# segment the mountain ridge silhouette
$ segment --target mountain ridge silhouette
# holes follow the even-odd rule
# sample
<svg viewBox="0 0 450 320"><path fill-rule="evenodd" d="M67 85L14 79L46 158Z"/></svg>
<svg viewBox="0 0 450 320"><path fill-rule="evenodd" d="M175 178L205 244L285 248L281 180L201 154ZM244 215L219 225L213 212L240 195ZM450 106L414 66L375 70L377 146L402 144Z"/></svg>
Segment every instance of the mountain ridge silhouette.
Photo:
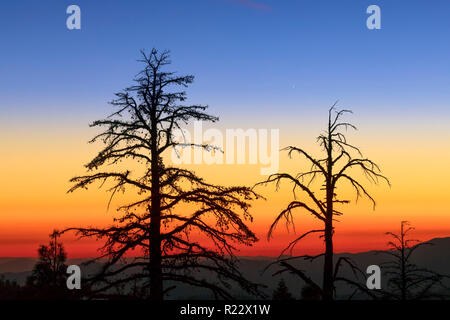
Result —
<svg viewBox="0 0 450 320"><path fill-rule="evenodd" d="M278 266L274 266L263 272L267 265L276 260L276 257L256 256L239 256L240 264L240 270L249 280L266 285L268 287L264 290L269 297L271 293L276 287L280 279L283 278L289 290L296 298L300 298L300 291L304 283L297 277L287 273L280 276L271 276L278 270ZM438 237L422 242L433 244L418 248L415 252L412 261L422 267L444 274L450 275L450 237ZM31 274L31 271L38 258L26 257L20 258L0 257L0 275L9 280L13 280L22 285L25 283L27 276ZM364 272L369 265L375 264L379 265L389 259L389 255L379 253L387 250L372 250L356 253L335 253L335 261L343 256L351 258ZM319 259L311 262L302 260L298 261L294 259L292 264L306 272L316 283L320 283L322 275L322 265L323 261ZM173 299L205 299L212 298L201 289L195 288L189 288L182 285L168 298ZM75 258L66 260L68 265L73 264L79 265L92 258ZM351 294L352 289L343 285L338 288L342 295ZM352 275L350 268L343 267L342 271L344 277L351 277ZM90 272L101 264L97 262L97 266L93 265L85 267ZM246 296L241 296L241 298L251 298ZM239 291L236 291L236 295L239 296ZM206 273L204 277L210 277Z"/></svg>

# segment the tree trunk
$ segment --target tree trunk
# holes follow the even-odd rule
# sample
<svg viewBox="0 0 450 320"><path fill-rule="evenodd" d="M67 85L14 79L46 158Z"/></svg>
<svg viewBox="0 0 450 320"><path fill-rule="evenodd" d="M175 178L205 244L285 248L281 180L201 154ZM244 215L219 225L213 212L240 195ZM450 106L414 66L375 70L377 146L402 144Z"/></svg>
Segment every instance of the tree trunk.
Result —
<svg viewBox="0 0 450 320"><path fill-rule="evenodd" d="M323 300L333 300L333 293L334 289L333 278L333 254L332 225L332 219L328 217L325 226L325 255L324 259L323 282Z"/></svg>
<svg viewBox="0 0 450 320"><path fill-rule="evenodd" d="M334 285L333 266L333 254L334 256L333 247L333 200L334 190L332 178L333 165L331 135L331 128L329 127L327 155L327 172L328 174L326 178L326 208L325 231L324 235L325 239L325 254L324 259L323 282L323 300L333 300Z"/></svg>
<svg viewBox="0 0 450 320"><path fill-rule="evenodd" d="M404 227L402 222L401 227L401 300L404 301L406 300L406 267L405 262L406 264L405 254Z"/></svg>
<svg viewBox="0 0 450 320"><path fill-rule="evenodd" d="M150 228L149 226L149 246L150 252L149 256L150 288L150 300L159 301L163 300L162 262L161 241L161 213L160 204L161 200L160 193L160 166L159 162L160 158L158 153L156 119L156 115L152 113L152 119L151 150L151 178L152 182L151 189Z"/></svg>
<svg viewBox="0 0 450 320"><path fill-rule="evenodd" d="M150 299L160 301L163 299L162 271L161 264L162 260L161 245L161 236L160 229L161 225L160 206L160 199L159 192L156 191L159 186L154 186L153 184L152 188L156 192L152 192L152 199L150 229L149 231L150 257L149 265L150 269Z"/></svg>

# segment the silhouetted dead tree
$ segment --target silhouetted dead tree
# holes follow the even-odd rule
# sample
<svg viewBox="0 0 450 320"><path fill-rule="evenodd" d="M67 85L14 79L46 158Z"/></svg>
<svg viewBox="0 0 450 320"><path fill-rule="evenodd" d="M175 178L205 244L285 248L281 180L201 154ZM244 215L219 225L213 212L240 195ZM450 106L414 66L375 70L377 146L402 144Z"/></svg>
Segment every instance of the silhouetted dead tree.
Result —
<svg viewBox="0 0 450 320"><path fill-rule="evenodd" d="M70 179L74 184L69 193L99 181L102 186L107 186L112 198L118 192L136 190L139 198L134 202L121 206L118 210L123 214L109 228L75 228L80 237L95 237L105 241L100 258L109 258L100 273L89 281L96 286L94 292L103 292L126 283L141 285L140 292L147 292L149 299L159 300L175 286L163 287L164 282L177 282L210 289L217 298L232 298L227 288L233 283L239 285L252 294L257 294L257 287L242 277L236 266L237 261L234 254L237 245L252 245L257 239L255 235L246 225L245 220L252 221L248 201L258 197L251 189L244 187L227 187L210 184L191 171L165 164L162 155L173 148L203 148L209 152L214 146L194 144L177 139L174 132L193 120L217 122L218 118L205 113L206 106L194 105L186 106L181 104L186 98L185 91L176 91L178 87L186 87L193 82L193 76L180 76L162 69L170 63L168 52L159 53L154 48L150 54L142 53L143 70L136 76L134 85L117 94L111 104L118 109L106 119L96 121L90 126L106 128L90 142L101 141L105 145L95 158L86 165L91 174ZM142 252L142 256L122 264L126 256L133 250ZM121 161L126 161L127 168L122 171L110 169L118 167ZM213 281L197 276L209 272L214 274ZM195 238L201 236L208 239L209 244ZM101 172L100 168L109 169Z"/></svg>
<svg viewBox="0 0 450 320"><path fill-rule="evenodd" d="M386 262L381 265L383 270L387 270L383 274L389 277L386 296L390 299L403 300L414 300L449 297L449 295L443 295L442 292L432 291L438 289L448 291L443 282L448 276L439 274L433 271L418 266L411 261L414 252L419 248L433 244L425 242L419 243L419 240L408 239L408 233L415 229L407 221L402 221L399 235L388 231L386 234L391 236L394 240L387 242L391 249L390 251L379 251L380 254L386 254L394 258L390 261Z"/></svg>
<svg viewBox="0 0 450 320"><path fill-rule="evenodd" d="M294 199L275 219L268 232L268 238L270 239L275 228L281 220L285 220L288 226L294 226L293 212L298 208L312 215L321 222L322 228L311 230L299 236L284 249L282 254L293 249L300 240L311 234L318 234L325 239L325 252L316 256L302 256L297 258L315 259L324 256L323 283L321 287L301 271L292 266L288 260L283 259L278 262L284 268L281 272L291 272L297 275L307 284L316 290L320 288L321 293L324 300L331 300L334 296L334 283L341 265L346 263L356 272L361 273L347 257L334 264L333 240L334 228L333 224L336 216L340 216L343 212L336 210L336 205L349 203L349 200L338 199L336 190L338 185L345 182L349 183L356 193L356 200L361 197L366 197L372 202L375 209L375 201L360 180L354 176L354 169L358 169L371 182L377 184L381 179L389 183L387 178L383 176L377 164L371 160L364 158L360 150L349 143L341 129L357 129L353 124L340 121L343 115L352 111L348 110L335 110L336 102L329 110L327 127L324 133L320 134L317 139L324 152L324 158L316 158L301 148L290 146L285 149L290 157L297 154L305 158L311 165L310 170L293 175L286 173L273 174L265 181L257 184L275 183L277 188L284 181L292 184ZM315 194L312 183L320 179L322 196ZM297 200L298 190L305 196L304 200Z"/></svg>

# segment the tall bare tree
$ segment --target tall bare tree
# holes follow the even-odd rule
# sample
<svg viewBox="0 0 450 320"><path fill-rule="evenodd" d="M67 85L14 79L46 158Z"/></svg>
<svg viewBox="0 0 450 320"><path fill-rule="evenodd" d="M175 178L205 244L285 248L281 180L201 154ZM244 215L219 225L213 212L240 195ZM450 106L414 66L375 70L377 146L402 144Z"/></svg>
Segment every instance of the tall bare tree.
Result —
<svg viewBox="0 0 450 320"><path fill-rule="evenodd" d="M205 144L193 144L177 137L174 132L193 120L217 122L218 118L205 113L207 106L182 104L187 94L181 89L193 82L193 76L179 76L172 72L165 71L165 66L170 64L168 51L160 53L154 49L148 54L142 52L143 69L134 80L135 84L116 94L116 99L110 103L117 109L107 119L95 121L91 126L105 129L90 142L101 141L105 146L86 166L90 174L70 179L75 184L68 192L87 187L95 182L105 185L112 194L111 198L118 192L137 190L138 198L134 201L119 207L120 217L109 228L75 228L80 237L96 237L106 241L100 258L109 258L100 273L90 280L97 285L93 292L104 292L125 283L141 284L141 292L146 292L151 300L160 300L174 286L164 287L165 282L178 282L209 289L216 297L231 298L228 288L232 283L238 284L251 293L257 293L257 287L242 277L236 266L237 261L234 254L237 245L250 245L258 239L244 222L253 220L249 211L249 201L259 196L247 187L227 187L210 184L191 171L166 164L163 155L174 148L202 148L209 151L215 147ZM140 256L119 264L133 250L141 252ZM200 275L206 272L214 273L213 280L207 280ZM121 171L119 164L123 160L127 167Z"/></svg>
<svg viewBox="0 0 450 320"><path fill-rule="evenodd" d="M392 259L382 264L384 274L388 276L388 290L385 290L385 296L390 299L401 300L415 300L435 298L444 298L445 296L439 290L444 291L448 291L443 281L450 277L440 274L431 270L417 266L412 260L414 252L419 248L433 244L429 242L420 242L409 238L409 233L414 230L408 221L402 221L399 234L389 232L385 233L394 239L388 242L390 249L389 251L379 251L379 253L389 255Z"/></svg>
<svg viewBox="0 0 450 320"><path fill-rule="evenodd" d="M324 238L325 246L325 252L315 256L301 256L295 258L315 259L319 257L324 257L323 276L322 286L318 285L309 277L290 263L291 258L278 260L278 263L284 268L277 273L288 271L297 275L310 286L321 293L323 300L331 300L334 296L334 284L340 266L344 263L348 263L355 271L356 269L349 259L343 257L334 264L333 237L335 229L333 223L343 212L337 210L337 205L350 203L350 201L338 197L337 189L339 185L345 182L351 186L356 194L356 201L360 197L367 197L373 204L375 209L375 201L361 181L360 176L355 175L355 169L360 170L369 181L376 184L381 180L389 182L387 178L383 176L377 164L371 160L364 157L359 149L348 142L342 129L356 129L355 125L341 120L343 115L352 111L348 110L335 110L336 102L328 111L328 122L325 132L319 135L317 140L323 151L323 157L314 157L302 148L291 146L285 148L290 158L295 154L305 158L310 164L310 168L295 175L284 173L273 174L266 180L258 184L276 183L277 190L282 181L292 183L294 199L275 219L268 232L268 238L270 239L275 228L281 220L285 220L288 226L294 226L293 212L298 209L311 214L321 222L322 228L309 231L299 236L284 249L282 254L293 249L300 240L311 234L319 234ZM313 184L316 180L320 182L320 195L316 193ZM302 200L297 200L299 190L303 195Z"/></svg>

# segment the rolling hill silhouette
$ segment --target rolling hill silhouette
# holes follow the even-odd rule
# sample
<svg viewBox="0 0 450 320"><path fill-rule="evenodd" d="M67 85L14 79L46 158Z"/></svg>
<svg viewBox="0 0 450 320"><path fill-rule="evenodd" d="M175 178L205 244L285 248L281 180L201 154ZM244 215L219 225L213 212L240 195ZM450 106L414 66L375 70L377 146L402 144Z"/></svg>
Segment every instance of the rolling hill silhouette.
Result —
<svg viewBox="0 0 450 320"><path fill-rule="evenodd" d="M249 280L266 285L264 290L269 297L277 285L280 279L283 278L289 290L296 298L300 298L300 291L304 283L297 277L288 273L274 277L271 275L279 269L274 266L263 272L267 265L274 261L275 257L266 257L262 256L254 257L247 257L243 256L238 259L240 259L240 270ZM420 266L437 272L443 274L450 275L450 237L443 238L435 238L425 242L433 245L419 247L415 252L412 262ZM4 276L7 280L14 280L23 286L37 259L28 257L26 258L0 258L0 276ZM376 251L369 251L358 253L342 253L336 254L335 259L345 256L350 258L364 271L368 266L374 264L378 265L384 262L388 259L388 255L380 254ZM205 299L212 298L212 295L200 288L194 288L183 285L180 285L170 294L169 299ZM291 263L304 271L317 283L321 282L322 274L322 261L318 259L312 262L306 261L298 261ZM353 289L345 285L337 285L338 297L343 298L352 293ZM85 267L82 267L83 272L90 273L94 271L101 263L99 263ZM88 259L77 258L79 259L68 259L67 264L75 264L79 265ZM350 268L343 268L341 276L352 278L352 273ZM240 295L238 288L234 288L235 297L244 298L251 298L251 297ZM213 275L202 273L203 277L211 279ZM382 286L385 285L385 279L382 278Z"/></svg>

